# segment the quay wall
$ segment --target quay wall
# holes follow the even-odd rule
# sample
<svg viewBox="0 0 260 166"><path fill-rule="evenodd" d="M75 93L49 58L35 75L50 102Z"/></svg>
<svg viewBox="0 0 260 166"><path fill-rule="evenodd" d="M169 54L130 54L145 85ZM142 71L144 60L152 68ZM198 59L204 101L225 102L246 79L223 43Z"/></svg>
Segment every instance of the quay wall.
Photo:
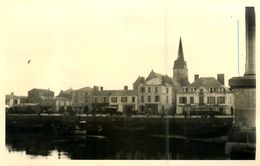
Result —
<svg viewBox="0 0 260 166"><path fill-rule="evenodd" d="M90 130L100 127L102 128L102 133L97 133L103 135L110 135L112 134L121 137L122 133L128 135L136 134L145 135L178 135L200 137L212 137L220 135L225 135L232 126L233 117L216 117L212 118L208 117L190 117L186 118L182 117L167 116L163 117L157 116L134 116L130 117L124 116L70 116L48 115L43 116L39 115L18 115L6 114L6 128L8 132L11 129L19 129L19 131L23 131L27 129L34 128L34 131L47 131L51 130L53 125L61 126L61 130L65 127L73 128L77 125L83 126L83 129Z"/></svg>

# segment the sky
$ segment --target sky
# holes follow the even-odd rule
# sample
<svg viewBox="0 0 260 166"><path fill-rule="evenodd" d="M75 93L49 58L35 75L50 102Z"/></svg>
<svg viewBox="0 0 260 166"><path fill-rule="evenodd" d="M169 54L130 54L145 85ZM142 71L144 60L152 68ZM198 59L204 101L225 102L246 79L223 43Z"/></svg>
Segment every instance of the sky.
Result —
<svg viewBox="0 0 260 166"><path fill-rule="evenodd" d="M198 0L194 1L188 0L69 0L16 0L8 1L2 0L0 4L0 32L1 76L1 88L4 94L9 94L13 92L17 95L27 95L27 91L33 88L52 89L57 96L59 91L71 88L76 89L84 87L102 86L106 89L123 89L124 84L132 88L132 84L139 75L147 77L151 70L171 76L174 61L177 57L180 35L182 40L184 55L189 72L189 81L193 82L194 73L206 77L215 77L219 73L225 73L225 83L228 87L228 79L234 76L238 76L238 21L239 19L239 39L240 75L244 75L245 57L245 6L255 6L256 18L260 17L255 0L216 0L206 1Z"/></svg>

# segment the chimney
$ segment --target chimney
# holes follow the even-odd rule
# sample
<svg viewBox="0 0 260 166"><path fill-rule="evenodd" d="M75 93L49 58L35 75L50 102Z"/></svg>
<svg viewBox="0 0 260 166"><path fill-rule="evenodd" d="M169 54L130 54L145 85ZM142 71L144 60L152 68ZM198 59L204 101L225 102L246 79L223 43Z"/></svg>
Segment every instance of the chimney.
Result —
<svg viewBox="0 0 260 166"><path fill-rule="evenodd" d="M217 81L220 82L223 86L225 82L224 78L224 74L217 74Z"/></svg>
<svg viewBox="0 0 260 166"><path fill-rule="evenodd" d="M101 85L100 90L101 91L103 91L103 87Z"/></svg>
<svg viewBox="0 0 260 166"><path fill-rule="evenodd" d="M14 96L14 92L11 92L11 96Z"/></svg>
<svg viewBox="0 0 260 166"><path fill-rule="evenodd" d="M246 57L245 74L243 75L255 75L255 12L254 7L246 7L245 21L246 27Z"/></svg>
<svg viewBox="0 0 260 166"><path fill-rule="evenodd" d="M128 90L128 86L124 86L124 90Z"/></svg>
<svg viewBox="0 0 260 166"><path fill-rule="evenodd" d="M195 74L194 76L194 80L195 82L198 78L199 80L199 74Z"/></svg>
<svg viewBox="0 0 260 166"><path fill-rule="evenodd" d="M93 90L95 91L99 91L99 87L97 86L93 86Z"/></svg>

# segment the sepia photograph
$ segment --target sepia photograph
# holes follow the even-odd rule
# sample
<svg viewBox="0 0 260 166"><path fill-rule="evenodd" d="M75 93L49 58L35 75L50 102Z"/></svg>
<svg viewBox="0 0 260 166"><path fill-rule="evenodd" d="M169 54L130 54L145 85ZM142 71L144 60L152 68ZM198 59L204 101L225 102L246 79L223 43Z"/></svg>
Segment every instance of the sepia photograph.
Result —
<svg viewBox="0 0 260 166"><path fill-rule="evenodd" d="M256 86L257 22L259 15L259 4L254 0L214 0L210 1L200 0L91 0L16 0L8 1L2 0L0 4L0 28L1 80L1 157L5 166L14 165L47 165L53 163L75 165L91 162L100 164L115 161L125 161L125 164L148 162L145 165L171 165L198 162L216 164L223 161L233 165L249 162L256 165L257 157L257 94Z"/></svg>

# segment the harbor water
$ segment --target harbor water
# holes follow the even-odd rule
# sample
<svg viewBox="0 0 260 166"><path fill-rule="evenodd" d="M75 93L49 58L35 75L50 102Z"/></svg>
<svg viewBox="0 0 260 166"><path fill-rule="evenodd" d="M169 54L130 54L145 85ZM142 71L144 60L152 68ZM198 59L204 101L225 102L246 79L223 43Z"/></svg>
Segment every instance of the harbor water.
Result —
<svg viewBox="0 0 260 166"><path fill-rule="evenodd" d="M83 134L71 135L60 137L47 132L42 133L20 132L6 132L6 150L9 156L17 156L24 158L34 159L45 158L47 159L52 158L64 160L64 159L79 160L102 160L106 159L119 160L225 160L230 158L225 155L225 138L213 139L188 139L184 137L159 135L151 135L144 137L132 137L130 134L129 137L110 138L98 135L89 135Z"/></svg>

